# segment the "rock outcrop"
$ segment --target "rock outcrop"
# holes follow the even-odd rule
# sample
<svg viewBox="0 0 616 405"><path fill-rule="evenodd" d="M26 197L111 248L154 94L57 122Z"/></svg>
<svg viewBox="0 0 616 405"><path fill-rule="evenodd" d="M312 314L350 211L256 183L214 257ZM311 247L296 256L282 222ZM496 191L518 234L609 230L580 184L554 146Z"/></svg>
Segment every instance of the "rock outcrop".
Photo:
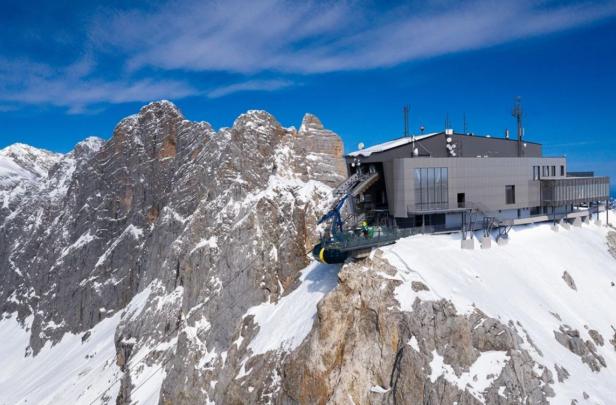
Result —
<svg viewBox="0 0 616 405"><path fill-rule="evenodd" d="M511 230L512 244L488 251L461 251L455 235L415 236L371 252L368 258L333 267L310 261L307 254L317 239L317 220L331 204L331 189L346 177L342 141L313 115L306 114L299 129L283 127L266 111L249 111L237 118L231 127L214 130L209 123L188 121L174 104L164 101L151 103L118 124L109 141L89 137L64 156L19 145L0 150L0 338L22 338L0 347L0 357L15 356L0 380L0 403L12 403L193 404L197 403L354 404L529 404L603 402L616 377L616 325L612 317L614 260L606 250L614 251L616 233L588 224L564 234L535 226ZM33 378L13 364L26 365ZM57 384L53 372L68 378ZM53 380L57 387L46 386L44 378ZM591 379L599 388L582 385ZM42 360L45 370L34 368Z"/></svg>
<svg viewBox="0 0 616 405"><path fill-rule="evenodd" d="M306 403L418 403L468 404L491 403L546 403L553 393L549 385L553 381L550 371L534 363L522 345L523 340L516 329L487 316L479 310L467 315L458 313L453 305L446 300L428 301L416 299L411 312L401 311L395 296L395 288L401 283L394 268L382 258L375 257L364 262L345 266L339 275L340 285L320 303L316 323L309 337L297 351L288 357L283 370L283 401ZM495 368L489 372L477 365L490 362ZM483 381L473 386L478 379Z"/></svg>
<svg viewBox="0 0 616 405"><path fill-rule="evenodd" d="M163 100L143 107L138 114L120 121L108 143L94 138L86 140L65 156L53 155L37 166L21 160L13 162L33 176L28 176L18 199L15 195L15 183L2 183L2 193L10 194L0 212L0 294L0 313L16 313L21 322L31 316L30 350L35 356L47 342L57 342L67 333L85 333L102 320L124 311L116 333L117 363L123 373L119 403L129 403L143 367L160 366L166 375L160 398L165 403L196 403L225 397L225 386L236 370L222 368L248 308L266 301L277 301L296 284L300 270L308 264L307 249L315 239L316 220L328 203L330 187L345 177L342 142L337 135L324 129L316 117L307 114L300 130L283 128L271 115L263 111L249 111L238 118L231 127L215 132L208 123L187 121L174 104Z"/></svg>

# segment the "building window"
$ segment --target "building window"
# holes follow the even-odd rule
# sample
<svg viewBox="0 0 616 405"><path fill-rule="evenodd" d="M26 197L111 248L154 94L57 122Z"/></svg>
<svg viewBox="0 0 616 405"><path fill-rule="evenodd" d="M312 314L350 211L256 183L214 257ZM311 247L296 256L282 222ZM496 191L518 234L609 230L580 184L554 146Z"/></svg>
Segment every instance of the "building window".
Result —
<svg viewBox="0 0 616 405"><path fill-rule="evenodd" d="M540 180L541 176L540 170L540 166L533 166L533 180Z"/></svg>
<svg viewBox="0 0 616 405"><path fill-rule="evenodd" d="M551 166L551 176L554 177L556 176L556 168L555 166Z"/></svg>
<svg viewBox="0 0 616 405"><path fill-rule="evenodd" d="M505 188L506 200L506 204L515 204L515 185L506 185Z"/></svg>
<svg viewBox="0 0 616 405"><path fill-rule="evenodd" d="M418 210L439 209L444 209L448 208L448 168L417 168L415 171L415 196L416 206Z"/></svg>
<svg viewBox="0 0 616 405"><path fill-rule="evenodd" d="M542 176L545 177L549 177L549 166L543 166L542 172L543 170Z"/></svg>
<svg viewBox="0 0 616 405"><path fill-rule="evenodd" d="M560 167L560 176L563 177L565 176L565 167L566 166L562 165Z"/></svg>

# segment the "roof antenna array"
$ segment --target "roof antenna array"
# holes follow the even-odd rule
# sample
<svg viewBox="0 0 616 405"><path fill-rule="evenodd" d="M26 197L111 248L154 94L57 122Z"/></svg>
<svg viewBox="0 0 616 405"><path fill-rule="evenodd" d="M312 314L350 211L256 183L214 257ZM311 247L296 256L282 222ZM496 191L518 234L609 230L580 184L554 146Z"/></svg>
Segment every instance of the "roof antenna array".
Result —
<svg viewBox="0 0 616 405"><path fill-rule="evenodd" d="M404 137L408 137L409 135L409 107L410 106L406 105L403 107L404 125Z"/></svg>
<svg viewBox="0 0 616 405"><path fill-rule="evenodd" d="M517 124L517 143L518 143L517 147L518 157L521 157L523 153L522 141L524 132L523 125L523 112L521 98L519 95L516 99L514 107L512 111L512 116L516 118Z"/></svg>

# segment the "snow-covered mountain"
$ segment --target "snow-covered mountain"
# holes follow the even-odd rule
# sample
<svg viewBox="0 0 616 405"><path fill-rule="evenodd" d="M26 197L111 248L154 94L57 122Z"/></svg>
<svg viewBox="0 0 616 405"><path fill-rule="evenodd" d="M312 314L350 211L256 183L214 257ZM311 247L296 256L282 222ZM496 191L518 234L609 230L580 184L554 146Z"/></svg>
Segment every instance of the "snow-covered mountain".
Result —
<svg viewBox="0 0 616 405"><path fill-rule="evenodd" d="M232 127L215 131L207 122L190 122L171 102L161 101L144 106L136 115L121 120L108 143L91 137L63 156L20 145L0 151L0 373L0 404L96 404L295 403L530 404L611 403L616 385L616 318L610 310L616 302L616 231L593 223L554 233L546 224L513 229L510 244L488 250L461 251L456 235L414 236L373 252L368 259L339 266L312 263L306 253L317 238L316 221L329 204L331 188L345 177L342 140L312 115L305 116L299 130L283 127L265 111L250 111L237 118Z"/></svg>

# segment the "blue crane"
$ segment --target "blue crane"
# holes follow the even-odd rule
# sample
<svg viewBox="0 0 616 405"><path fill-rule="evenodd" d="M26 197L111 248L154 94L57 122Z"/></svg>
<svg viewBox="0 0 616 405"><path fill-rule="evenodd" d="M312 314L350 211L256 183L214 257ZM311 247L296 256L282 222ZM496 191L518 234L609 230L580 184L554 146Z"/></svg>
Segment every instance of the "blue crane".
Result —
<svg viewBox="0 0 616 405"><path fill-rule="evenodd" d="M338 201L334 207L319 220L318 224L321 224L331 219L332 221L331 232L332 230L332 235L338 232L341 233L343 232L343 221L340 212L345 202L350 195L347 193Z"/></svg>

